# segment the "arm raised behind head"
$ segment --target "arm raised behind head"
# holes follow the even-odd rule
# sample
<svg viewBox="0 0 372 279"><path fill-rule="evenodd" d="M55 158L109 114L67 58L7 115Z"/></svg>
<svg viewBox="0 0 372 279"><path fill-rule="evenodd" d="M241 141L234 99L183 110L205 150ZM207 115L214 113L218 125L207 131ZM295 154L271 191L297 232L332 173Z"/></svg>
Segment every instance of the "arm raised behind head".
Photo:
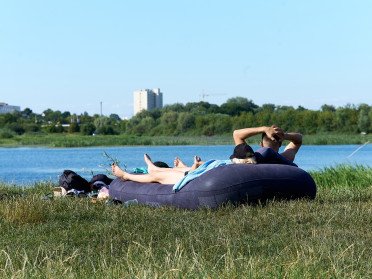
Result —
<svg viewBox="0 0 372 279"><path fill-rule="evenodd" d="M284 133L284 135L283 139L286 140L290 141L289 143L285 148L284 152L281 153L282 156L293 162L297 153L300 148L302 144L302 134L298 133Z"/></svg>
<svg viewBox="0 0 372 279"><path fill-rule="evenodd" d="M235 130L233 133L233 137L235 145L237 145L245 142L245 138L246 139L255 135L264 133L272 140L276 140L276 137L279 137L280 139L284 139L284 134L283 130L275 125L271 125L273 126L266 126L247 128Z"/></svg>

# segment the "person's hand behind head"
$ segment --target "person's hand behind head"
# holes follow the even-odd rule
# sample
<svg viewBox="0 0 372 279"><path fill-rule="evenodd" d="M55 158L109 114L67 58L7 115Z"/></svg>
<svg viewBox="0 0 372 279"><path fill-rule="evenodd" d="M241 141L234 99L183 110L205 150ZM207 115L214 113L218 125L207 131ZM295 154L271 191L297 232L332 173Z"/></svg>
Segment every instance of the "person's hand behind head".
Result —
<svg viewBox="0 0 372 279"><path fill-rule="evenodd" d="M284 131L279 127L275 125L270 126L272 127L268 127L268 128L265 132L266 136L271 140L279 142L282 142L284 139Z"/></svg>

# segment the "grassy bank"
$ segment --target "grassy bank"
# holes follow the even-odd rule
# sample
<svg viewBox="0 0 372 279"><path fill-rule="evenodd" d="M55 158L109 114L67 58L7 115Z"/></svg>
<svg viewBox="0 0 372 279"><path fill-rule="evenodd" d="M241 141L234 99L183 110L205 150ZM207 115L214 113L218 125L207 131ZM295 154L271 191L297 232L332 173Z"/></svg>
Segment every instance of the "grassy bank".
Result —
<svg viewBox="0 0 372 279"><path fill-rule="evenodd" d="M217 278L367 278L371 276L372 237L370 231L372 224L372 168L356 167L338 167L312 173L319 189L316 201L271 202L264 206L226 206L214 211L208 210L189 211L170 208L153 208L141 206L125 207L91 203L88 199L71 199L43 200L39 197L49 192L52 185L42 184L25 190L7 185L0 185L0 223L1 227L0 246L0 278Z"/></svg>
<svg viewBox="0 0 372 279"><path fill-rule="evenodd" d="M224 145L233 143L231 135L225 135L208 137L202 136L140 136L117 135L95 136L85 136L77 134L29 134L6 139L0 139L0 147L7 147L34 146L65 147L78 147L101 146L156 145ZM365 135L353 134L349 135L339 134L320 134L316 135L304 135L304 144L315 145L338 144L363 144L368 141L372 143L372 135ZM249 139L249 143L256 144L260 142L260 136Z"/></svg>

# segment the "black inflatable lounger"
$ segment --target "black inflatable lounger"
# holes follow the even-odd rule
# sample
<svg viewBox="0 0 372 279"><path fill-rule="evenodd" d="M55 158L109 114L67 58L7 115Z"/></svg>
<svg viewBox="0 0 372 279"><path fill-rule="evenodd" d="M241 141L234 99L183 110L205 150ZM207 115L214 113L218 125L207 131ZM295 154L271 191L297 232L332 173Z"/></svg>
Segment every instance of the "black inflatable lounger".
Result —
<svg viewBox="0 0 372 279"><path fill-rule="evenodd" d="M154 183L141 183L116 179L110 185L109 194L112 199L123 202L136 199L139 204L144 204L154 206L160 206L165 205L188 209L196 209L202 207L215 208L225 203L230 202L237 204L263 201L274 198L277 199L292 199L307 198L314 199L316 195L316 186L314 181L310 175L305 171L297 167L285 165L273 164L259 164L255 165L245 164L232 164L230 165L218 167L207 172L186 184L182 189L177 192L172 191L173 185Z"/></svg>

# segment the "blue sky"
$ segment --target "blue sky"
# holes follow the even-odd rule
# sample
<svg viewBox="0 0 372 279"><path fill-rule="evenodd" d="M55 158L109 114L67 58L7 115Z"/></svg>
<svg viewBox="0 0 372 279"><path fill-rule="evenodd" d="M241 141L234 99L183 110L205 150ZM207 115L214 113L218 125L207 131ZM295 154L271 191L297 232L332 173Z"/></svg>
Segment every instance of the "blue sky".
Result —
<svg viewBox="0 0 372 279"><path fill-rule="evenodd" d="M205 101L220 104L233 97L240 96L253 100L256 104L273 103L277 105L303 106L312 109L319 109L322 104L341 106L348 104L372 103L372 1L333 1L256 1L160 0L154 1L74 0L52 1L0 0L0 102L27 107L39 113L48 108L79 113L86 111L90 114L99 113L102 100L104 114L116 113L123 117L130 117L133 113L133 90L160 87L164 95L164 104L193 102L200 101L205 93Z"/></svg>

